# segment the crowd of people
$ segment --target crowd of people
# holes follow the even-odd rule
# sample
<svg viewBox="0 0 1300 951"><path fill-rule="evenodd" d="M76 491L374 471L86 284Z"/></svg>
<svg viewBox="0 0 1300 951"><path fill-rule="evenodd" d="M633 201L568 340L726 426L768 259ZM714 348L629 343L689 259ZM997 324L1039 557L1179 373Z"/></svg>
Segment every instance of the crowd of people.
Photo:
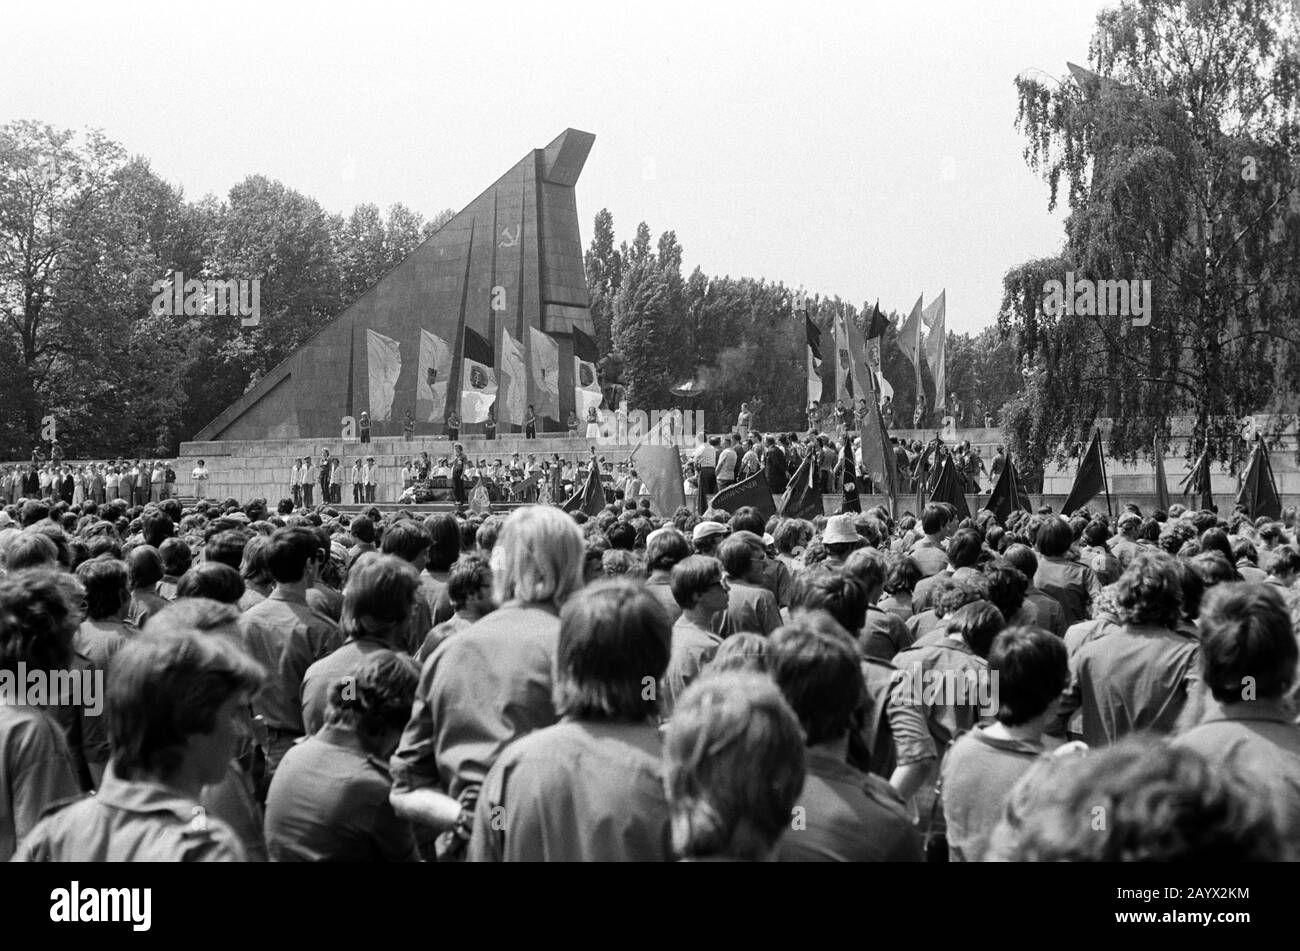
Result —
<svg viewBox="0 0 1300 951"><path fill-rule="evenodd" d="M0 504L15 504L26 498L60 500L72 506L90 502L98 504L121 499L133 505L142 505L178 496L177 475L170 461L129 461L123 460L69 464L38 461L36 454L27 467L14 465L0 468ZM191 479L200 486L207 474L201 462L195 470L204 469L202 476L191 473Z"/></svg>
<svg viewBox="0 0 1300 951"><path fill-rule="evenodd" d="M0 513L0 860L734 860L931 861L1293 858L1300 843L1300 729L1296 722L1300 558L1294 510L1277 522L1209 511L1032 513L961 518L944 502L894 520L882 509L805 519L765 517L755 508L656 515L623 487L597 516L529 504L504 513L368 511L350 517L325 503L238 501L20 499ZM15 682L36 672L70 671L104 682L104 696L14 696Z"/></svg>

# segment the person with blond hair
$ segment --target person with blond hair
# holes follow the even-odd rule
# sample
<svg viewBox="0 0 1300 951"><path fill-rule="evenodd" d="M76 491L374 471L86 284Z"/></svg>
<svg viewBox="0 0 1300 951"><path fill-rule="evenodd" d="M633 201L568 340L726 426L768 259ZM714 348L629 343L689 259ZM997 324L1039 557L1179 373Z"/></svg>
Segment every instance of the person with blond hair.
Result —
<svg viewBox="0 0 1300 951"><path fill-rule="evenodd" d="M475 805L486 773L501 750L514 739L558 721L551 690L560 629L559 610L582 585L583 538L573 518L555 507L527 506L511 512L492 551L493 594L499 608L440 645L424 664L409 722L392 760L393 805L401 816L445 834L438 845L441 859L462 857L472 829Z"/></svg>

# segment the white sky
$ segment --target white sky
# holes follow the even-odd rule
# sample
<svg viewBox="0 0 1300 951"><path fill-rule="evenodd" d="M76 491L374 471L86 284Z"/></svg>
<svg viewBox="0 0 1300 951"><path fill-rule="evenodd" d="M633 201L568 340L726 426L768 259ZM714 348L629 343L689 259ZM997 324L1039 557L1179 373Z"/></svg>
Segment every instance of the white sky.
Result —
<svg viewBox="0 0 1300 951"><path fill-rule="evenodd" d="M1046 213L1047 188L1023 162L1013 77L1032 67L1063 77L1066 59L1084 62L1100 0L1017 0L839 3L694 2L614 3L298 3L265 1L251 4L26 4L6 8L0 122L29 117L67 128L98 126L192 198L225 192L248 173L265 173L343 213L361 202L404 203L429 217L444 207L461 208L522 156L571 125L598 137L577 188L584 248L596 210L610 208L619 240L631 240L637 221L646 220L655 234L675 228L689 269L783 282L907 312L920 292L928 301L946 286L950 329L970 332L995 321L1004 271L1031 257L1054 253L1062 243L1062 215Z"/></svg>

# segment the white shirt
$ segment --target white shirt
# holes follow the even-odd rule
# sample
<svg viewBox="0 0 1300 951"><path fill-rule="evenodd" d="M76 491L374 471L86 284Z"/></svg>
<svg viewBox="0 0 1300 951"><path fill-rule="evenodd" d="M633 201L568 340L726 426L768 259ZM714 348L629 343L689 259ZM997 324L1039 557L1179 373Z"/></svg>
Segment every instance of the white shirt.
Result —
<svg viewBox="0 0 1300 951"><path fill-rule="evenodd" d="M716 467L717 453L716 449L710 444L706 442L697 447L693 452L692 459L696 462L697 468L702 467L707 467L712 468Z"/></svg>
<svg viewBox="0 0 1300 951"><path fill-rule="evenodd" d="M204 467L196 466L192 471L192 479L196 481L205 480L209 478L208 470Z"/></svg>

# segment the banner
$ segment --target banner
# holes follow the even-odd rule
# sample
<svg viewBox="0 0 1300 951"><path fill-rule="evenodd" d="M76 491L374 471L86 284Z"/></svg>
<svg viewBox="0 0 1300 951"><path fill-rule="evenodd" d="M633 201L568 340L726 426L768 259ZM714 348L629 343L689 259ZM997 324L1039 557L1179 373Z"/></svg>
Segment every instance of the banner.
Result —
<svg viewBox="0 0 1300 951"><path fill-rule="evenodd" d="M713 496L709 502L709 508L719 508L733 514L741 508L751 506L757 509L762 515L765 521L777 513L772 494L764 471L760 470L753 475L722 490Z"/></svg>
<svg viewBox="0 0 1300 951"><path fill-rule="evenodd" d="M421 329L416 394L416 418L425 422L442 422L447 409L446 401L453 360L453 350L448 342L427 330Z"/></svg>
<svg viewBox="0 0 1300 951"><path fill-rule="evenodd" d="M846 325L847 319L842 309L833 319L835 358L835 399L848 405L852 403L855 393L849 340Z"/></svg>
<svg viewBox="0 0 1300 951"><path fill-rule="evenodd" d="M873 374L868 370L865 339L863 333L851 316L846 313L843 318L849 354L849 367L854 397L858 399L870 399L870 394L876 391L876 382Z"/></svg>
<svg viewBox="0 0 1300 951"><path fill-rule="evenodd" d="M919 297L908 318L900 329L896 344L915 368L915 388L916 410L914 416L914 425L920 427L926 413L921 371L922 361L922 298Z"/></svg>
<svg viewBox="0 0 1300 951"><path fill-rule="evenodd" d="M1011 512L1018 509L1028 512L1032 511L1030 500L1022 481L1009 455L1008 455L984 509L992 512L1004 524Z"/></svg>
<svg viewBox="0 0 1300 951"><path fill-rule="evenodd" d="M1092 439L1080 462L1074 483L1060 512L1068 517L1085 505L1100 492L1105 491L1107 496L1107 506L1109 512L1110 500L1099 430L1095 429Z"/></svg>
<svg viewBox="0 0 1300 951"><path fill-rule="evenodd" d="M802 461L796 472L790 481L778 507L778 514L786 518L798 518L810 520L825 514L821 495L819 479L819 469L815 459L816 453L809 453Z"/></svg>
<svg viewBox="0 0 1300 951"><path fill-rule="evenodd" d="M1242 481L1241 488L1237 498L1237 504L1243 506L1251 519L1263 517L1276 520L1281 518L1281 507L1267 451L1261 439L1256 444Z"/></svg>
<svg viewBox="0 0 1300 951"><path fill-rule="evenodd" d="M530 327L531 351L530 355L534 393L535 410L538 417L548 417L560 420L559 385L559 348L557 342L546 333L534 327Z"/></svg>
<svg viewBox="0 0 1300 951"><path fill-rule="evenodd" d="M378 422L391 420L396 387L401 368L400 347L398 341L367 329L369 411L372 421Z"/></svg>
<svg viewBox="0 0 1300 951"><path fill-rule="evenodd" d="M1164 450L1157 435L1153 442L1153 458L1155 470L1155 488L1157 499L1157 508L1167 512L1170 506L1168 485L1164 462Z"/></svg>
<svg viewBox="0 0 1300 951"><path fill-rule="evenodd" d="M492 347L486 339L466 326L464 333L464 341L462 366L461 419L466 424L483 422L488 419L489 411L497 397L498 387L494 366Z"/></svg>
<svg viewBox="0 0 1300 951"><path fill-rule="evenodd" d="M922 318L928 332L926 337L925 346L928 363L935 386L934 410L946 409L948 402L948 395L946 389L946 288L933 303L923 311Z"/></svg>
<svg viewBox="0 0 1300 951"><path fill-rule="evenodd" d="M499 431L507 431L502 427L514 425L523 426L528 403L526 364L522 344L511 336L504 325L501 329L500 353L501 397L498 401L497 420Z"/></svg>
<svg viewBox="0 0 1300 951"><path fill-rule="evenodd" d="M821 339L822 335L821 331L813 321L810 315L805 314L806 334L808 352L807 357L807 401L809 405L815 402L820 403L824 397L824 387L822 376L823 357Z"/></svg>
<svg viewBox="0 0 1300 951"><path fill-rule="evenodd" d="M599 408L603 398L599 386L596 368L598 353L594 340L575 326L573 330L575 408L581 420L585 420L587 412L593 408Z"/></svg>
<svg viewBox="0 0 1300 951"><path fill-rule="evenodd" d="M679 450L676 445L659 445L642 444L635 447L630 458L630 463L649 491L652 512L663 517L671 517L678 508L685 505L684 481Z"/></svg>
<svg viewBox="0 0 1300 951"><path fill-rule="evenodd" d="M562 506L563 510L567 512L583 511L590 516L597 516L602 512L606 504L605 494L601 483L598 468L593 457L587 476L583 483Z"/></svg>

